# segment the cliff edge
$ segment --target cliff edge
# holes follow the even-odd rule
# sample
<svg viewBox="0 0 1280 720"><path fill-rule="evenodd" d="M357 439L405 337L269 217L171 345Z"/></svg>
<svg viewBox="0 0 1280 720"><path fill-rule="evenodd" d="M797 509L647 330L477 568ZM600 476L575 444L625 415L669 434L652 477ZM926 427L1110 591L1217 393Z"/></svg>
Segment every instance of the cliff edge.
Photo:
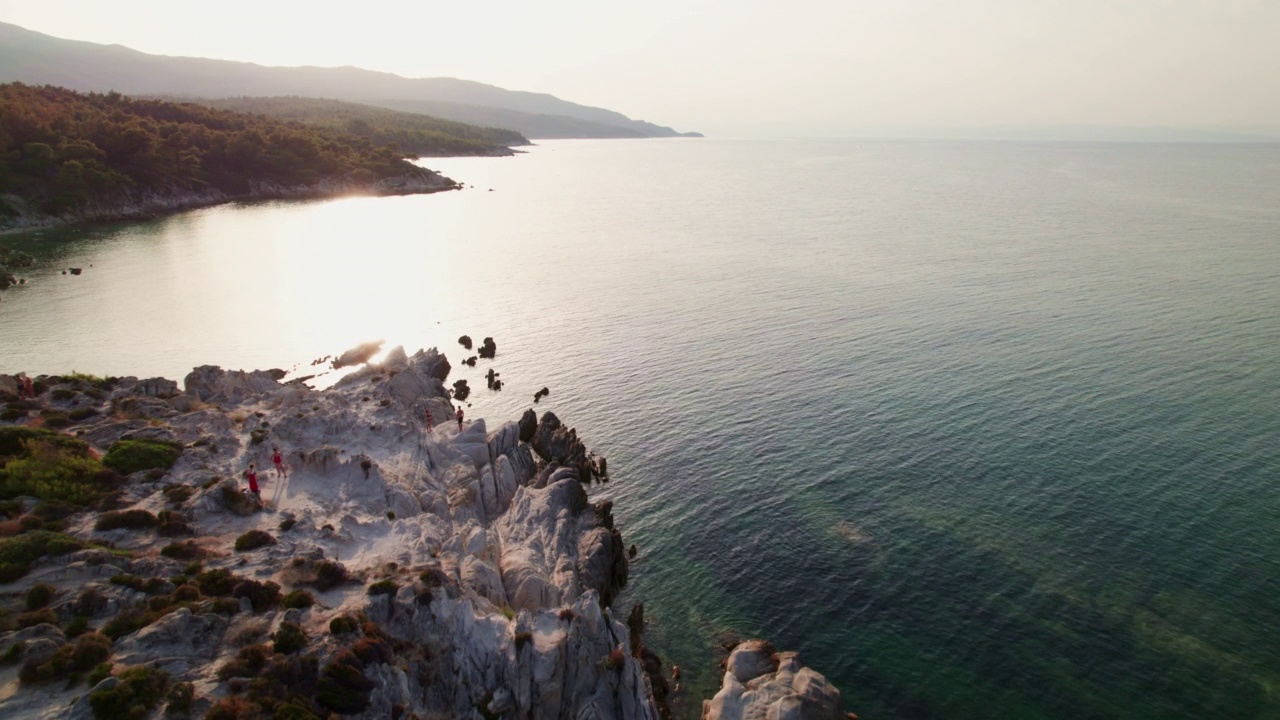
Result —
<svg viewBox="0 0 1280 720"><path fill-rule="evenodd" d="M5 718L207 717L212 718L495 718L656 720L666 715L661 663L638 639L644 621L622 624L609 607L628 575L626 551L607 502L591 502L590 478L606 474L603 462L551 413L489 428L484 420L457 422L444 383L450 363L435 350L407 354L397 347L380 365L366 365L323 392L282 380L281 371L240 372L200 366L185 378L185 388L162 378L39 377L28 391L12 376L0 376L0 498L0 704ZM718 718L755 717L738 698L720 701ZM245 482L252 462L260 500ZM773 668L780 679L790 663Z"/></svg>

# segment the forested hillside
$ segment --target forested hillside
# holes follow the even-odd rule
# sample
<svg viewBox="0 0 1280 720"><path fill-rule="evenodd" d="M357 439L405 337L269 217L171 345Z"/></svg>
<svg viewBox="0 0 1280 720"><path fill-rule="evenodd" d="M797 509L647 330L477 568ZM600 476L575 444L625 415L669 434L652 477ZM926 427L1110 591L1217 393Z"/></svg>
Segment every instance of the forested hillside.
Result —
<svg viewBox="0 0 1280 720"><path fill-rule="evenodd" d="M335 100L291 96L287 97L241 97L211 100L198 98L192 101L220 109L264 115L286 121L294 121L364 137L377 144L393 144L406 154L417 156L497 155L512 154L508 146L529 144L528 140L518 132L445 120L427 115Z"/></svg>
<svg viewBox="0 0 1280 720"><path fill-rule="evenodd" d="M215 191L228 197L249 196L254 185L299 186L334 180L357 185L400 176L415 177L427 172L405 161L401 152L367 138L326 128L215 109L195 104L133 99L117 94L82 94L61 88L15 83L0 85L0 195L16 196L26 206L51 215L70 211L105 196L151 191L170 194L185 190ZM0 197L0 219L17 211Z"/></svg>

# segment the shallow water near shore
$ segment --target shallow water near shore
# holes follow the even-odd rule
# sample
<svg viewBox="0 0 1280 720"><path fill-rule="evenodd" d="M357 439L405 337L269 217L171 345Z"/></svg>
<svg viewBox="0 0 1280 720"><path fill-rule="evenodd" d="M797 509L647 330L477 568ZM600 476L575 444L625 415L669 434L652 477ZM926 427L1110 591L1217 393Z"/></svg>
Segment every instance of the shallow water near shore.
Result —
<svg viewBox="0 0 1280 720"><path fill-rule="evenodd" d="M1280 146L666 140L546 142L522 156L425 161L468 188L438 195L236 205L200 210L157 221L0 239L37 255L40 264L0 301L0 371L184 376L195 364L316 371L309 361L375 338L408 348L440 346L475 390L469 415L497 423L531 407L554 410L608 459L615 481L592 492L613 499L620 529L640 550L622 607L644 600L652 645L682 672L687 718L720 682L712 650L723 637L760 635L801 654L842 689L847 707L866 718L1280 717ZM486 363L460 368L462 334L496 338L503 392L484 390ZM534 407L532 393L546 385L553 394Z"/></svg>

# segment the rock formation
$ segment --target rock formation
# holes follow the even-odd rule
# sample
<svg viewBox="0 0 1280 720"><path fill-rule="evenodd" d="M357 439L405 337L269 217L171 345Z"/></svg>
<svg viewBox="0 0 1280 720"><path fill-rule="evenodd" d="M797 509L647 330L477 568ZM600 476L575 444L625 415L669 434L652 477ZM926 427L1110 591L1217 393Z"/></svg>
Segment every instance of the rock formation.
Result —
<svg viewBox="0 0 1280 720"><path fill-rule="evenodd" d="M749 640L736 646L729 656L721 688L711 700L704 702L702 720L743 720L761 718L772 720L846 720L851 717L842 708L839 691L820 674L804 666L796 652L776 652L770 644L761 640Z"/></svg>
<svg viewBox="0 0 1280 720"><path fill-rule="evenodd" d="M164 378L39 377L36 400L16 400L13 378L1 374L0 467L20 456L44 463L88 456L87 495L61 504L37 488L0 506L0 673L0 716L8 718L92 718L95 707L132 697L139 716L159 717L165 710L232 717L487 718L651 720L667 717L662 662L642 643L643 609L633 610L625 626L610 607L628 578L627 548L608 501L593 501L587 491L603 465L552 412L488 428L484 419L425 428L425 417L451 418L446 359L434 350L408 354L396 347L380 363L361 366L324 391L280 382L280 372L195 368L182 389ZM777 665L757 660L737 693L716 695L717 717L765 717L746 709L766 700L797 718L840 701L833 688L785 654ZM260 468L261 503L245 492L244 471L252 461ZM273 445L284 452L287 476L270 472ZM47 431L57 417L66 434Z"/></svg>

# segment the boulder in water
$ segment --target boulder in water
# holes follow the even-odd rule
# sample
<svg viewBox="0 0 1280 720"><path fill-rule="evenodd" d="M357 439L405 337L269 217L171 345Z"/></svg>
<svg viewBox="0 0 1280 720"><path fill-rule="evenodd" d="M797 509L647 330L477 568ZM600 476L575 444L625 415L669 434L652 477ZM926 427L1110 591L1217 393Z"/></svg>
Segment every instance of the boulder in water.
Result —
<svg viewBox="0 0 1280 720"><path fill-rule="evenodd" d="M491 359L496 356L496 345L492 337L484 338L482 346L479 348L478 353L481 358Z"/></svg>
<svg viewBox="0 0 1280 720"><path fill-rule="evenodd" d="M454 392L454 398L459 401L465 401L470 393L469 385L465 379L459 379L453 384Z"/></svg>
<svg viewBox="0 0 1280 720"><path fill-rule="evenodd" d="M461 344L465 349L470 350L472 349L473 345L472 339L467 335L462 335L458 340L459 344Z"/></svg>

